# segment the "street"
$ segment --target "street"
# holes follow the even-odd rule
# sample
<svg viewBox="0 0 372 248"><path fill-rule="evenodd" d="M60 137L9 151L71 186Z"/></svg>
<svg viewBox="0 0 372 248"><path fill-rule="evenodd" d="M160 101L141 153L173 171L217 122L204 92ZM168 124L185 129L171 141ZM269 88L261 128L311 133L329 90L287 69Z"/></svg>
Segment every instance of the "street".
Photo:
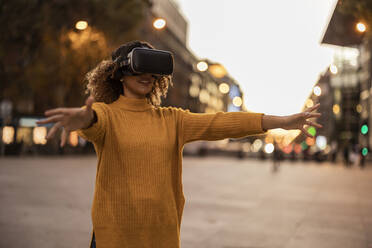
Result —
<svg viewBox="0 0 372 248"><path fill-rule="evenodd" d="M372 248L372 166L368 165L362 170L357 167L346 168L340 164L283 161L275 173L272 169L272 161L268 160L262 161L250 159L241 160L218 156L201 158L193 157L184 157L183 182L186 201L181 229L181 248L188 248L267 248L272 247L295 248L316 247L329 248L333 247L342 248ZM54 248L89 247L91 227L90 211L94 189L96 161L95 156L69 156L67 157L48 157L0 158L0 247L13 248L23 247Z"/></svg>

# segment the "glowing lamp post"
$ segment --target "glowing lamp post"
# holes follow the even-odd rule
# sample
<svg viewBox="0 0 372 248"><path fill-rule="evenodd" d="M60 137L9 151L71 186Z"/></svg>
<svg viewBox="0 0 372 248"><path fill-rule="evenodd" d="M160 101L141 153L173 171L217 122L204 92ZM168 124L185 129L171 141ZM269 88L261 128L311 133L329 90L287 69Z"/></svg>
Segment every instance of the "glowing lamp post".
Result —
<svg viewBox="0 0 372 248"><path fill-rule="evenodd" d="M320 96L321 94L321 88L319 86L315 86L313 89L313 93L317 96Z"/></svg>
<svg viewBox="0 0 372 248"><path fill-rule="evenodd" d="M229 92L230 88L228 84L226 83L222 83L219 85L219 89L221 93L226 94Z"/></svg>
<svg viewBox="0 0 372 248"><path fill-rule="evenodd" d="M340 106L338 104L334 104L333 107L333 113L336 115L340 113Z"/></svg>
<svg viewBox="0 0 372 248"><path fill-rule="evenodd" d="M88 27L88 23L85 21L79 21L75 24L75 28L79 30L84 30Z"/></svg>
<svg viewBox="0 0 372 248"><path fill-rule="evenodd" d="M208 65L205 61L201 61L197 63L197 69L202 72L206 71L207 69L208 71Z"/></svg>
<svg viewBox="0 0 372 248"><path fill-rule="evenodd" d="M220 64L214 64L210 66L209 67L209 72L216 78L223 78L227 73L226 69Z"/></svg>
<svg viewBox="0 0 372 248"><path fill-rule="evenodd" d="M159 30L163 29L166 25L166 23L165 19L161 18L156 18L158 19L155 19L153 23L153 27L158 30Z"/></svg>
<svg viewBox="0 0 372 248"><path fill-rule="evenodd" d="M363 22L358 22L355 27L358 32L362 33L366 32L367 27L366 26Z"/></svg>
<svg viewBox="0 0 372 248"><path fill-rule="evenodd" d="M232 101L234 106L239 107L242 105L242 98L238 96L234 97Z"/></svg>
<svg viewBox="0 0 372 248"><path fill-rule="evenodd" d="M336 65L331 65L330 68L330 72L333 74L337 74L338 73L338 69Z"/></svg>

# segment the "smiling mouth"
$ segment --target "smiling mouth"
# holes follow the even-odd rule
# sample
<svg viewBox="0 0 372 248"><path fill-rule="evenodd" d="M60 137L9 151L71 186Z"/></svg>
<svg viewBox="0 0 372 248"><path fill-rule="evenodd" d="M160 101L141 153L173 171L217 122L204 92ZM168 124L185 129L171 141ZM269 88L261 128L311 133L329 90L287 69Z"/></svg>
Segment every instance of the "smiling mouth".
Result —
<svg viewBox="0 0 372 248"><path fill-rule="evenodd" d="M140 80L138 81L140 84L147 85L151 84L151 81L149 80Z"/></svg>

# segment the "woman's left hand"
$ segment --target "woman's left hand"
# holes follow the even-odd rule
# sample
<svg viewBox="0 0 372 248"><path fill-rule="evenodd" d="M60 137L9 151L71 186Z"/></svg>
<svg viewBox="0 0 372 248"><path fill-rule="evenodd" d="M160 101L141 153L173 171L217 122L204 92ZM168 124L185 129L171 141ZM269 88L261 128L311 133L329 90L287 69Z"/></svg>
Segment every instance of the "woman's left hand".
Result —
<svg viewBox="0 0 372 248"><path fill-rule="evenodd" d="M309 108L303 112L291 115L284 117L283 126L282 128L288 130L294 129L298 129L302 131L303 133L309 137L313 138L313 136L304 128L304 124L305 125L313 126L318 128L322 128L323 126L313 121L307 119L321 116L321 113L318 113L312 112L319 108L320 104L320 102L312 107Z"/></svg>

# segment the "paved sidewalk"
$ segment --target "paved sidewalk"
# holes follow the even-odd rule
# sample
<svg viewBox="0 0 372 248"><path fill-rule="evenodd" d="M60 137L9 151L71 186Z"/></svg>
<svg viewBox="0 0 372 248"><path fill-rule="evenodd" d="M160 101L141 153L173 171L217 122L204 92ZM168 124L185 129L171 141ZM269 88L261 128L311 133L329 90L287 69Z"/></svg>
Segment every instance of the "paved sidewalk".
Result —
<svg viewBox="0 0 372 248"><path fill-rule="evenodd" d="M304 247L372 248L372 166L362 170L358 168L345 168L341 165L289 162L282 163L278 171L273 174L271 161L241 160L219 157L196 158L184 157L183 177L184 191L186 202L181 230L181 248L250 248L267 247L300 248ZM96 158L92 157L0 158L0 247L12 248L25 247L51 248L56 247L89 247L91 227L90 212L95 176Z"/></svg>
<svg viewBox="0 0 372 248"><path fill-rule="evenodd" d="M302 248L308 247L335 248L372 248L372 169L346 168L341 165L296 162L296 163L285 162L279 169L278 173L272 173L272 161L261 162L245 160L241 162L237 160L226 160L218 158L212 161L199 159L193 160L189 159L184 169L184 175L185 195L188 196L184 214L182 235L182 248L202 247L247 248L269 247Z"/></svg>

